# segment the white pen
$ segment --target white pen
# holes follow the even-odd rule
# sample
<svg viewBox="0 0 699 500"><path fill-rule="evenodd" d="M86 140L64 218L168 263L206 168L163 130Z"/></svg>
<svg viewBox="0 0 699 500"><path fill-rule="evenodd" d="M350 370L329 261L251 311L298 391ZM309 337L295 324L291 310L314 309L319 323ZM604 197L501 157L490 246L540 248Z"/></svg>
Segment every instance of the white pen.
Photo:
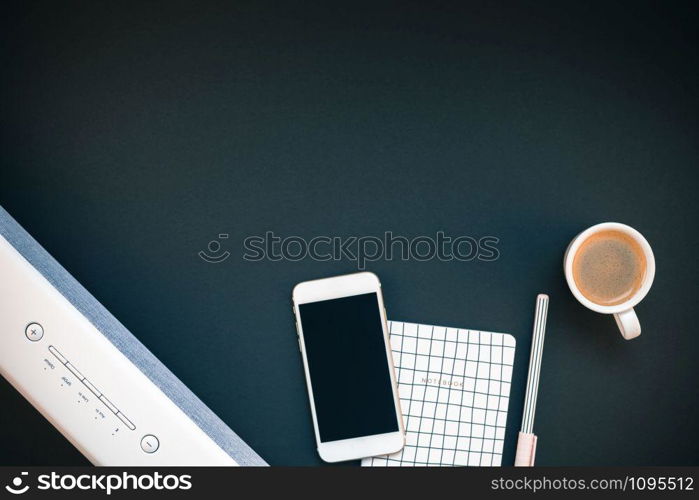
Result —
<svg viewBox="0 0 699 500"><path fill-rule="evenodd" d="M534 466L537 441L537 437L533 432L533 426L537 397L542 356L549 299L546 294L538 294L536 303L530 359L525 398L521 431L519 433L514 466Z"/></svg>

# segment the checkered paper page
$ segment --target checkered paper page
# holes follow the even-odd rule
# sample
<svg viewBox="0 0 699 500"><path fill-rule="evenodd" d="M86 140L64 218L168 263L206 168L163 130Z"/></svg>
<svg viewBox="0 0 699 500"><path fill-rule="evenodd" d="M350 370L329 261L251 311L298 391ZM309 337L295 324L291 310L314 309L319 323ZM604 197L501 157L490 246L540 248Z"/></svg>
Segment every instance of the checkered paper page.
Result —
<svg viewBox="0 0 699 500"><path fill-rule="evenodd" d="M390 339L398 382L398 389L406 430L406 447L396 454L362 459L362 466L501 466L515 348L515 338L507 334L389 321Z"/></svg>

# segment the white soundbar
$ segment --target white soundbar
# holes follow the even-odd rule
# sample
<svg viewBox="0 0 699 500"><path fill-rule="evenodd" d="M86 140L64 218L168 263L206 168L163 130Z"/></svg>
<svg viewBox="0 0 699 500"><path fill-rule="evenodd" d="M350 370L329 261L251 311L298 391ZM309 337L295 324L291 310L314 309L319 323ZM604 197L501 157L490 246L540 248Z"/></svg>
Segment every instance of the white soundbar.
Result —
<svg viewBox="0 0 699 500"><path fill-rule="evenodd" d="M82 313L36 268L8 240L5 233L0 240L0 373L74 445L95 465L147 466L218 465L239 465L230 449L226 451L201 429L202 420L210 417L198 408L195 414L200 421L198 425ZM115 337L123 343L136 342L138 349L128 346L129 353L139 352L142 358L152 354L133 338L121 332ZM263 465L263 461L247 448L241 456L244 465ZM171 390L179 391L186 404L189 394L175 385L179 382L173 375L167 382ZM197 398L193 405L204 405ZM164 369L155 365L155 373ZM151 360L140 359L147 365ZM241 446L236 442L233 451Z"/></svg>

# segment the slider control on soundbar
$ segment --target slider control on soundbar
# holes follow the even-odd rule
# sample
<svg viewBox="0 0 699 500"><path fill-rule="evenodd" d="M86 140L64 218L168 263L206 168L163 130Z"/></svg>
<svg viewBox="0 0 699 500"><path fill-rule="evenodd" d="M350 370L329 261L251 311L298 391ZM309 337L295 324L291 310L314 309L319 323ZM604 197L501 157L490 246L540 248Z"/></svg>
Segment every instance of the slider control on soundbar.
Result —
<svg viewBox="0 0 699 500"><path fill-rule="evenodd" d="M61 363L65 365L68 361L63 357L59 351L52 346L49 346L49 350Z"/></svg>
<svg viewBox="0 0 699 500"><path fill-rule="evenodd" d="M117 416L129 429L134 430L135 426L123 413L119 412L118 411Z"/></svg>
<svg viewBox="0 0 699 500"><path fill-rule="evenodd" d="M82 375L78 369L72 364L51 344L48 349L50 353L64 365L72 373L113 413L131 430L135 430L136 426L103 394L86 378Z"/></svg>

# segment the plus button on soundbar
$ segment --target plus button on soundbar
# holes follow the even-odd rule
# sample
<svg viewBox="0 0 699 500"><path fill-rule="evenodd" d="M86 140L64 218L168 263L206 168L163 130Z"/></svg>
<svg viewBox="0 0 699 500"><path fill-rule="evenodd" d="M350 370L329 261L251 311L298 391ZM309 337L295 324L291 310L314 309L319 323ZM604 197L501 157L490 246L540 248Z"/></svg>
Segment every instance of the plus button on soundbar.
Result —
<svg viewBox="0 0 699 500"><path fill-rule="evenodd" d="M155 452L159 447L159 441L156 436L148 434L143 437L141 441L141 447L144 452L150 454Z"/></svg>
<svg viewBox="0 0 699 500"><path fill-rule="evenodd" d="M43 338L44 332L43 328L40 324L36 323L30 323L25 329L25 334L28 339L33 342L41 340Z"/></svg>

